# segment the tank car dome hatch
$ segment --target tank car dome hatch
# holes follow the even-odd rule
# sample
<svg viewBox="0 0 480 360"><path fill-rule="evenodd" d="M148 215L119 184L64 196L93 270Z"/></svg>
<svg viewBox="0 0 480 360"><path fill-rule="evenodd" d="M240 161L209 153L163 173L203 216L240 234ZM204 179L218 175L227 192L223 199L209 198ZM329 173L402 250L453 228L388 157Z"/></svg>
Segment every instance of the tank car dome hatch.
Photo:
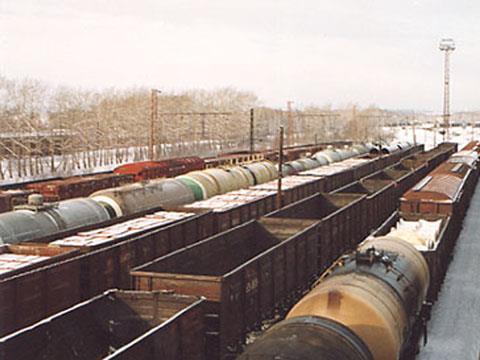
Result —
<svg viewBox="0 0 480 360"><path fill-rule="evenodd" d="M42 206L44 203L43 195L34 193L35 194L30 194L27 199L27 201L28 205L35 206Z"/></svg>
<svg viewBox="0 0 480 360"><path fill-rule="evenodd" d="M162 179L160 180L154 180L143 183L132 184L120 187L98 191L90 196L93 200L101 204L117 217L133 214L161 207L172 207L187 204L195 201L195 196L191 188L181 181L174 179Z"/></svg>

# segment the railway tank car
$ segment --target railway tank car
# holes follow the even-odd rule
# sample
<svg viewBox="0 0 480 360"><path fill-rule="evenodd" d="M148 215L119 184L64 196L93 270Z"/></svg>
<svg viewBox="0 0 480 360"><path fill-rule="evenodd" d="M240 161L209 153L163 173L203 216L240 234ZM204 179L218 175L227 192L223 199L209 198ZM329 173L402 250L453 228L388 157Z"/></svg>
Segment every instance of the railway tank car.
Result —
<svg viewBox="0 0 480 360"><path fill-rule="evenodd" d="M6 243L13 244L26 241L35 241L42 238L53 236L58 233L101 223L119 217L128 216L162 207L171 208L202 200L230 191L271 181L278 177L278 170L272 162L265 160L228 168L222 168L193 171L174 178L152 180L101 190L91 194L89 198L80 198L37 206L31 206L0 214L0 243ZM316 159L323 159L323 162L311 159L300 161L301 168L315 166L340 161L345 157L357 156L358 152L364 154L371 148L367 145L358 145L355 150L339 149L338 151L332 148L316 153Z"/></svg>
<svg viewBox="0 0 480 360"><path fill-rule="evenodd" d="M106 209L102 205L91 199L85 198L80 198L67 200L56 203L52 203L44 204L41 195L33 194L29 196L28 204L19 207L14 211L0 214L0 244L14 244L26 241L33 241L39 238L51 236L62 231L71 230L82 227L103 222L110 219L110 215Z"/></svg>
<svg viewBox="0 0 480 360"><path fill-rule="evenodd" d="M399 234L395 236L389 234L385 236L366 240L353 252L345 255L337 261L315 287L292 308L285 320L275 325L260 338L248 347L239 359L247 360L262 359L281 359L328 360L332 359L381 360L399 359L406 352L410 350L410 336L417 325L416 320L426 296L429 285L429 270L423 255Z"/></svg>
<svg viewBox="0 0 480 360"><path fill-rule="evenodd" d="M167 207L177 206L187 204L195 201L195 196L192 190L186 184L174 179L162 179L160 180L154 180L144 183L139 183L129 184L121 187L102 190L95 193L90 196L91 199L104 207L109 213L112 218L135 214L144 211L157 208L162 206Z"/></svg>

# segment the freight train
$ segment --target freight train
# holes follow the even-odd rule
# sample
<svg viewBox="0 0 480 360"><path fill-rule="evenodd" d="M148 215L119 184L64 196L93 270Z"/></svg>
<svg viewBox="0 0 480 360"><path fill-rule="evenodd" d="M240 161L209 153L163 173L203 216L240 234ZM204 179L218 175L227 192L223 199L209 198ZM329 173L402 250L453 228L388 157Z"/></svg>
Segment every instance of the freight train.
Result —
<svg viewBox="0 0 480 360"><path fill-rule="evenodd" d="M141 214L126 215L77 229L54 231L51 236L34 239L35 243L24 242L0 247L0 293L3 300L0 304L0 334L4 335L77 303L97 295L110 288L128 288L131 283L128 272L133 268L185 247L189 247L218 233L261 217L277 209L276 200L278 193L270 190L272 183L265 183L242 190L238 190L193 203L188 206L159 212L154 210ZM320 167L325 171L316 173L315 169L284 178L281 196L287 205L322 192L328 192L391 166L404 159L418 156L423 147L419 145L384 156L366 155ZM355 212L340 195L338 201L327 196L322 202L327 208L321 214L329 218L309 221L315 226L308 233L314 235L309 243L315 250L323 239L317 239L318 226L332 234L340 232L352 235L357 231L343 223L362 209L355 207ZM422 154L425 163L432 164L454 151L454 144L448 144ZM308 285L298 269L288 267L288 290L297 293L297 288ZM299 266L303 266L302 254L304 234L283 242L289 259L298 244ZM286 220L280 219L277 225L272 226L275 236L280 239L289 235L281 231ZM309 255L309 272L317 272L320 268L315 265L315 251ZM239 227L231 233L241 237L249 236ZM259 167L257 176L269 173L265 167ZM298 279L292 282L292 271L298 273ZM228 257L222 258L224 262L229 262ZM149 196L139 191L140 196ZM143 207L141 198L138 205ZM223 244L221 235L218 240ZM254 251L254 246L247 251Z"/></svg>
<svg viewBox="0 0 480 360"><path fill-rule="evenodd" d="M369 238L360 244L355 251L344 254L325 272L315 285L289 312L286 319L276 324L246 349L239 360L284 359L328 359L373 360L413 359L428 316L428 301L435 301L465 212L478 179L478 159L479 143L471 143L461 151L454 154L404 195L401 200L400 212L384 228L395 224L392 229L379 231L378 236Z"/></svg>
<svg viewBox="0 0 480 360"><path fill-rule="evenodd" d="M174 178L155 180L131 184L95 192L87 198L78 198L61 201L54 203L44 203L43 198L37 195L32 195L30 203L18 207L13 211L0 214L0 243L7 243L11 244L35 240L55 235L60 232L102 223L111 219L166 207L173 207L183 205L238 189L265 183L277 178L278 172L274 164L269 161L261 161L228 168L216 168L192 171ZM361 154L367 154L372 148L367 146L356 146L355 150L341 149L329 149L315 153L314 157L326 159L324 163L309 158L308 168L321 166L327 162L332 163ZM407 146L396 145L396 151L406 150Z"/></svg>
<svg viewBox="0 0 480 360"><path fill-rule="evenodd" d="M79 197L85 197L98 190L119 186L126 183L153 179L174 177L189 172L206 168L238 166L247 163L267 160L276 161L278 156L277 152L272 150L252 152L230 152L213 157L203 158L195 156L180 157L162 160L134 162L118 166L110 173L102 173L30 182L24 185L21 190L43 194L45 201L59 201ZM313 154L331 145L339 147L352 144L349 142L333 142L335 143L310 144L288 147L284 151L284 160L295 160L309 154ZM12 210L17 205L26 203L26 197L20 198L18 192L14 194L7 191L0 191L0 213ZM3 187L18 190L18 185L9 185Z"/></svg>

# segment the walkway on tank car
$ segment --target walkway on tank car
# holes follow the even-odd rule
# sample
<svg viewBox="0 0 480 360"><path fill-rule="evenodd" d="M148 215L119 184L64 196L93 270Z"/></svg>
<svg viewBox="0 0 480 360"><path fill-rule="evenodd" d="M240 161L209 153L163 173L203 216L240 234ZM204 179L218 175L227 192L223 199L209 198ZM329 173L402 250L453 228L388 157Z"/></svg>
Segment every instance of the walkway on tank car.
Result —
<svg viewBox="0 0 480 360"><path fill-rule="evenodd" d="M421 348L416 360L476 360L480 358L480 231L480 182L476 189L466 216L463 223L463 227L455 247L453 259L449 266L439 297L432 310L432 315L428 325L428 342L426 346Z"/></svg>

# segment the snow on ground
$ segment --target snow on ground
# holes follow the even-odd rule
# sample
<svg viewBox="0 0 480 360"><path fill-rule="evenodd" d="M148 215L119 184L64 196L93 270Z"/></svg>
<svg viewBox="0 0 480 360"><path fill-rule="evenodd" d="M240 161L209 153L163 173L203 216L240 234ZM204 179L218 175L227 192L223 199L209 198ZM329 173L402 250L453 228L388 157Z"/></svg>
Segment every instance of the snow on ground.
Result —
<svg viewBox="0 0 480 360"><path fill-rule="evenodd" d="M443 136L440 132L440 128L435 131L432 127L416 127L415 132L416 144L420 143L425 144L425 149L427 150L433 148L437 144L443 142ZM473 139L480 139L480 129L474 129L473 133L471 127L462 128L464 127L451 127L450 132L449 141L458 143L459 150L470 141ZM412 127L392 127L385 130L394 134L396 140L414 142L414 133Z"/></svg>
<svg viewBox="0 0 480 360"><path fill-rule="evenodd" d="M111 149L103 149L86 152L80 152L63 156L56 155L52 157L48 156L36 158L36 161L27 158L17 159L6 159L0 160L0 167L3 172L3 179L0 180L0 185L7 185L30 181L96 173L110 171L122 164L146 160L148 155L148 149L145 145L144 147L134 147ZM194 143L185 142L180 144L161 144L157 149L160 158L170 158L187 154L193 154L206 157L213 156L219 152L234 148L236 144L212 140L210 141L205 140ZM54 169L52 172L51 165L53 159L53 165Z"/></svg>
<svg viewBox="0 0 480 360"><path fill-rule="evenodd" d="M39 158L37 162L41 162L41 166L32 165L30 159L12 160L0 160L0 168L3 172L0 176L0 185L6 185L35 180L86 174L109 171L122 164L146 159L148 151L147 147L128 147L130 148L94 150L88 153L78 153L74 155L58 156L53 157L55 171L51 171L51 157ZM172 157L195 153L200 156L214 156L218 152L225 151L229 149L238 148L238 144L228 143L222 143L217 140L204 140L194 143L170 144L162 144L160 151L164 157ZM443 141L443 136L438 128L435 132L431 127L416 126L415 133L416 142L425 144L425 149L429 149ZM450 130L450 141L459 143L459 149L476 136L480 137L480 128L474 131L470 128L455 127ZM389 134L394 134L395 138L393 141L405 141L414 142L413 129L409 127L389 127L383 129ZM92 157L96 157L96 161L85 160Z"/></svg>
<svg viewBox="0 0 480 360"><path fill-rule="evenodd" d="M478 185L463 225L463 229L458 239L454 252L454 256L446 275L438 301L434 304L431 319L428 325L428 343L420 352L416 359L421 360L475 360L480 359L480 245L478 233L480 226L480 185Z"/></svg>

